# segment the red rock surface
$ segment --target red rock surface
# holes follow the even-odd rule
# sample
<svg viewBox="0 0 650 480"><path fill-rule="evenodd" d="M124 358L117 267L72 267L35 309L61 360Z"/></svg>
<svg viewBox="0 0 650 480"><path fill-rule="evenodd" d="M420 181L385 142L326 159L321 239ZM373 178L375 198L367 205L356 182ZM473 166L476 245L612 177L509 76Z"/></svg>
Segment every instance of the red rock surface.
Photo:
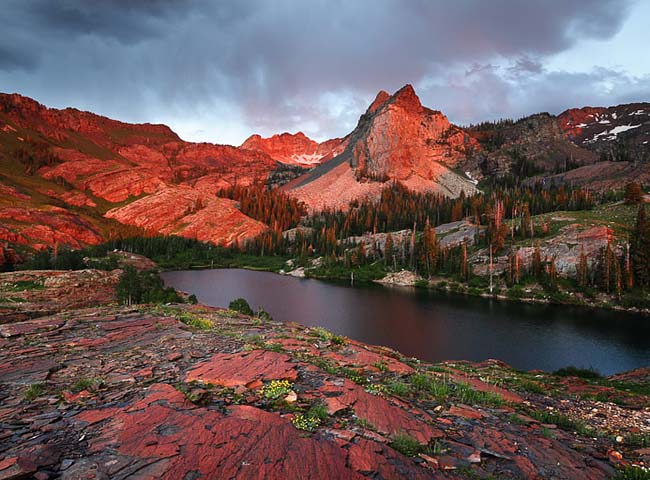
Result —
<svg viewBox="0 0 650 480"><path fill-rule="evenodd" d="M264 152L223 145L184 142L165 125L127 124L89 113L72 109L60 110L47 108L26 97L0 94L0 122L7 127L0 130L0 155L15 156L12 144L23 142L27 151L40 145L53 156L54 160L38 169L37 175L51 182L38 190L51 198L33 200L39 208L48 204L88 207L90 216L95 208L105 211L105 206L97 207L96 197L112 203L132 202L141 197L151 196L162 190L166 193L150 201L159 205L161 197L170 203L165 208L173 210L175 203L186 204L186 190L169 190L181 182L190 187L196 184L200 193L213 196L217 189L237 183L241 185L265 180L279 164ZM196 218L192 218L180 225L163 224L162 234L172 231L180 235L195 236L203 240L227 244L254 236L264 229L256 222L236 212L233 202L215 200ZM30 222L34 229L14 228L2 236L6 241L15 243L10 234L15 233L18 240L30 246L52 245L56 242L75 247L96 243L80 232L74 243L67 236L54 240L43 238L54 235L39 218L33 217ZM124 218L126 211L114 218L128 225L159 224L157 219L144 220L139 216L140 208L134 208L134 217ZM34 181L17 177L30 190ZM19 202L18 192L10 190L14 202ZM23 166L11 167L14 178ZM69 211L69 217L83 217L76 211ZM13 187L1 184L8 191ZM179 193L179 198L174 198L173 192Z"/></svg>
<svg viewBox="0 0 650 480"><path fill-rule="evenodd" d="M296 380L297 376L295 365L289 362L290 356L267 351L254 351L237 354L217 354L207 361L196 365L185 377L185 381L189 382L196 381L202 383L232 387L240 385L245 385L258 380L266 381L276 379Z"/></svg>
<svg viewBox="0 0 650 480"><path fill-rule="evenodd" d="M581 136L585 126L594 122L596 117L606 111L606 109L602 107L585 107L581 108L575 108L566 110L558 117L561 128L565 131L568 136L572 138L576 138Z"/></svg>
<svg viewBox="0 0 650 480"><path fill-rule="evenodd" d="M41 209L14 207L0 207L0 239L13 244L29 245L37 248L52 247L56 245L73 248L101 243L102 238L99 232L88 222L62 208L52 206Z"/></svg>
<svg viewBox="0 0 650 480"><path fill-rule="evenodd" d="M78 271L25 271L0 273L0 297L10 297L12 302L0 301L0 324L24 320L57 312L65 308L79 308L104 304L116 301L115 288L119 280L121 269L110 272L94 270L80 270ZM8 336L12 330L13 325L5 325L0 332L0 336ZM20 288L16 286L27 284L36 286Z"/></svg>
<svg viewBox="0 0 650 480"><path fill-rule="evenodd" d="M324 162L342 153L346 145L346 141L339 139L333 139L320 143L313 141L301 132L295 134L285 133L274 135L268 138L263 138L259 135L252 135L243 143L240 148L246 150L255 150L264 152L277 161L291 165L314 166Z"/></svg>
<svg viewBox="0 0 650 480"><path fill-rule="evenodd" d="M344 409L350 408L355 412L356 416L366 422L380 433L391 437L401 433L407 434L418 440L421 444L426 444L433 439L444 436L441 431L429 425L431 418L427 413L418 409L405 410L398 403L394 403L382 397L366 392L364 388L345 378L343 384L328 382L318 391L324 395L324 400L330 413L334 414Z"/></svg>
<svg viewBox="0 0 650 480"><path fill-rule="evenodd" d="M122 223L134 225L149 231L172 235L177 235L227 245L253 238L266 230L268 226L245 215L238 210L234 201L204 194L193 188L186 186L165 187L154 194L135 201L123 207L113 209L106 213L106 217L114 219Z"/></svg>

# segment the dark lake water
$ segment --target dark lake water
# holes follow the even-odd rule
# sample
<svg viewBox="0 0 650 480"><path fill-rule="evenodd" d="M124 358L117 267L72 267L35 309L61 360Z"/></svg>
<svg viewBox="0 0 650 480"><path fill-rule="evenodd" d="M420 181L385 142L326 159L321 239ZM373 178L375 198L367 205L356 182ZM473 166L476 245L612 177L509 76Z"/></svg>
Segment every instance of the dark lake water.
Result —
<svg viewBox="0 0 650 480"><path fill-rule="evenodd" d="M271 273L232 269L165 272L164 281L179 290L195 294L201 302L210 305L227 307L230 301L238 297L246 298L254 309L261 306L277 320L291 321L310 326L322 326L334 332L368 343L389 346L407 355L431 361L466 359L476 361L492 358L500 359L517 368L553 370L569 365L594 368L605 375L650 365L650 317L600 310L564 306L523 304L417 290L374 286L354 288L315 280L292 278Z"/></svg>

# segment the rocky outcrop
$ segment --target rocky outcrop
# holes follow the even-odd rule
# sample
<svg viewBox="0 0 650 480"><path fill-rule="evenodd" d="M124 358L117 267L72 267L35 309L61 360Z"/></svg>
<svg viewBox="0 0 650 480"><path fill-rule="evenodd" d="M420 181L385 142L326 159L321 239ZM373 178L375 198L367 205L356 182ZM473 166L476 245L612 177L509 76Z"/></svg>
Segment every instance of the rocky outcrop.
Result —
<svg viewBox="0 0 650 480"><path fill-rule="evenodd" d="M0 325L40 317L68 309L80 308L111 303L116 300L115 290L122 270L108 272L97 270L80 270L78 271L31 271L0 273ZM4 330L0 335L9 336L8 330ZM9 329L14 327L5 327Z"/></svg>
<svg viewBox="0 0 650 480"><path fill-rule="evenodd" d="M129 478L396 478L413 479L474 477L596 479L611 478L617 465L643 462L643 454L614 438L648 430L649 398L635 394L635 410L595 400L576 400L562 382L578 385L580 380L516 371L500 362L448 362L432 365L410 359L390 349L368 345L298 325L257 319L203 306L127 307L108 306L71 310L55 303L62 313L0 326L0 478L9 478ZM543 412L597 425L604 435L587 435L536 420ZM616 401L625 404L631 394L601 380ZM54 283L61 274L52 271ZM537 388L523 388L532 381ZM91 295L92 285L82 290Z"/></svg>
<svg viewBox="0 0 650 480"><path fill-rule="evenodd" d="M475 225L466 220L460 220L462 221L453 222L435 227L435 231L441 248L451 248L460 245L465 244L468 246L473 246L477 238L480 235L485 231L485 227Z"/></svg>
<svg viewBox="0 0 650 480"><path fill-rule="evenodd" d="M289 192L302 200L313 209L325 207L345 207L353 199L376 196L387 181L399 181L415 191L435 191L454 197L464 191L467 195L476 191L475 185L467 178L456 174L452 169L469 154L479 148L479 143L458 127L452 125L442 113L422 106L411 85L407 85L391 96L382 91L360 119L356 128L346 139L346 149L338 156L285 186Z"/></svg>
<svg viewBox="0 0 650 480"><path fill-rule="evenodd" d="M532 177L529 182L543 181L547 184L568 185L587 187L596 191L605 192L613 190L623 190L629 181L634 181L644 184L650 183L650 163L646 162L642 163L630 162L618 162L605 161L573 169L566 172L541 178L539 177Z"/></svg>
<svg viewBox="0 0 650 480"><path fill-rule="evenodd" d="M39 249L58 246L72 248L79 248L83 246L99 244L103 240L100 232L89 222L62 208L50 206L39 209L19 207L3 207L0 202L0 241L4 241L14 245L25 245Z"/></svg>
<svg viewBox="0 0 650 480"><path fill-rule="evenodd" d="M511 174L516 177L525 177L541 172L548 174L598 162L598 154L574 143L568 138L557 117L546 113L541 113L528 116L511 123L505 122L490 124L482 124L467 130L484 148L471 155L461 162L460 168L479 180L493 175L500 176Z"/></svg>
<svg viewBox="0 0 650 480"><path fill-rule="evenodd" d="M134 225L148 231L171 235L177 235L217 244L230 245L238 242L242 243L266 231L267 226L241 213L233 200L206 195L188 186L165 187L154 194L133 202L123 207L110 210L106 216L122 223Z"/></svg>
<svg viewBox="0 0 650 480"><path fill-rule="evenodd" d="M522 271L529 270L532 266L535 249L539 248L541 261L546 262L553 261L558 274L565 277L575 278L580 255L584 253L590 270L595 271L597 266L600 261L603 250L610 242L617 248L612 229L604 225L600 225L586 228L579 224L570 224L561 228L558 234L549 239L543 239L537 242L535 246L520 246L515 250ZM484 249L476 252L470 259L475 274L483 276L489 275L489 253ZM492 273L498 276L508 270L508 256L498 256L493 258Z"/></svg>
<svg viewBox="0 0 650 480"><path fill-rule="evenodd" d="M259 135L252 135L241 144L240 148L246 150L254 150L263 152L267 154L273 159L284 164L295 165L310 167L326 162L343 151L346 145L346 141L341 139L333 139L318 143L308 137L301 132L295 134L285 133L274 135L268 138L263 138Z"/></svg>
<svg viewBox="0 0 650 480"><path fill-rule="evenodd" d="M424 280L421 276L407 270L402 270L398 272L392 272L388 274L384 277L375 282L387 285L404 286L414 286L416 282Z"/></svg>

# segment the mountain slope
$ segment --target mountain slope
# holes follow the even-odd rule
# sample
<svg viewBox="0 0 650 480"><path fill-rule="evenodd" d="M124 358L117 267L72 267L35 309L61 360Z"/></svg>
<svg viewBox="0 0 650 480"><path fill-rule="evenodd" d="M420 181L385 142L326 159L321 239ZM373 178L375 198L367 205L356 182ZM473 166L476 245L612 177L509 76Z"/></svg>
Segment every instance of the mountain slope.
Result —
<svg viewBox="0 0 650 480"><path fill-rule="evenodd" d="M558 116L559 124L569 139L576 144L600 153L603 159L625 161L637 159L646 161L650 159L650 103L633 103L604 108L600 107L596 108L586 107L567 110Z"/></svg>
<svg viewBox="0 0 650 480"><path fill-rule="evenodd" d="M345 149L341 154L287 185L286 189L313 209L325 207L346 207L351 200L368 196L375 197L388 181L398 181L417 191L436 191L449 196L459 196L462 190L467 194L475 192L475 186L469 179L452 171L472 150L479 148L479 144L461 129L451 124L442 113L422 106L411 85L407 85L391 96L382 91L360 119L354 131L344 139Z"/></svg>
<svg viewBox="0 0 650 480"><path fill-rule="evenodd" d="M487 122L467 128L467 132L480 142L483 149L467 157L462 163L463 170L470 171L473 176L480 179L485 177L511 175L521 178L536 175L554 175L554 180L572 182L578 179L580 184L592 186L596 189L622 188L625 184L641 175L641 181L650 175L650 103L635 103L610 107L587 107L571 109L556 116L545 113L536 114L514 121ZM600 181L611 174L615 178L610 182Z"/></svg>
<svg viewBox="0 0 650 480"><path fill-rule="evenodd" d="M201 239L224 243L251 238L265 229L262 224L240 213L231 202L214 198L216 190L235 184L245 185L266 179L279 164L263 152L239 149L231 146L184 142L165 125L128 124L74 109L59 110L48 108L31 99L15 94L0 94L0 185L4 190L0 202L0 216L3 220L0 230L0 242L39 248L60 246L74 248L99 243L120 232L143 232L135 226L150 227L146 215L167 217L167 223L152 231L192 236L199 232ZM206 206L187 215L173 216L179 205L186 205L189 190L191 197L211 198L201 203ZM156 206L153 210L125 209L125 205L140 199L140 205ZM200 219L201 227L194 225ZM103 216L110 209L112 214Z"/></svg>

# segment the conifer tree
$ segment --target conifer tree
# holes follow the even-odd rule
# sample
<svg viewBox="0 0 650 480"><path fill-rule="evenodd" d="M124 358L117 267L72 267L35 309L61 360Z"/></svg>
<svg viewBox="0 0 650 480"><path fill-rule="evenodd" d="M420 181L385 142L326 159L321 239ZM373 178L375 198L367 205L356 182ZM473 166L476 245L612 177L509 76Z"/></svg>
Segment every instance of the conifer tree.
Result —
<svg viewBox="0 0 650 480"><path fill-rule="evenodd" d="M625 187L624 199L625 203L630 205L634 204L638 204L642 202L643 196L643 191L640 184L637 182L629 182Z"/></svg>
<svg viewBox="0 0 650 480"><path fill-rule="evenodd" d="M576 269L576 274L578 286L584 288L588 286L589 273L588 270L588 261L583 247L581 247L581 251Z"/></svg>
<svg viewBox="0 0 650 480"><path fill-rule="evenodd" d="M384 252L384 258L386 265L390 265L394 258L394 246L392 234L389 232L386 237Z"/></svg>
<svg viewBox="0 0 650 480"><path fill-rule="evenodd" d="M428 277L437 270L438 248L435 229L429 225L428 219L424 231L424 242L423 246L424 254L424 258Z"/></svg>
<svg viewBox="0 0 650 480"><path fill-rule="evenodd" d="M543 267L539 245L537 245L534 250L531 267L533 276L538 280L541 280L543 271Z"/></svg>
<svg viewBox="0 0 650 480"><path fill-rule="evenodd" d="M639 205L635 227L630 240L630 254L634 280L636 285L643 288L650 286L650 224L647 220L645 206Z"/></svg>

